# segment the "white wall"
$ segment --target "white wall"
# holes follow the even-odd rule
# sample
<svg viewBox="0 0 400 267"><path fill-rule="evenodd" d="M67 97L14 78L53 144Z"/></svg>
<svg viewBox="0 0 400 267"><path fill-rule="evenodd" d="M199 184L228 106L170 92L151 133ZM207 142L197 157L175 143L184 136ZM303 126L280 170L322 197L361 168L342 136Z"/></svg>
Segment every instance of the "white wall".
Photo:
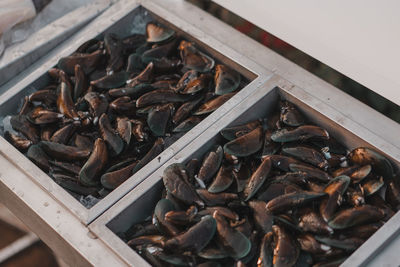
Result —
<svg viewBox="0 0 400 267"><path fill-rule="evenodd" d="M281 0L277 1L265 0L214 0L214 1L292 45L394 102L400 106L400 1L390 0L381 1L365 0L355 0L349 1L342 0L326 1L316 0L294 1Z"/></svg>

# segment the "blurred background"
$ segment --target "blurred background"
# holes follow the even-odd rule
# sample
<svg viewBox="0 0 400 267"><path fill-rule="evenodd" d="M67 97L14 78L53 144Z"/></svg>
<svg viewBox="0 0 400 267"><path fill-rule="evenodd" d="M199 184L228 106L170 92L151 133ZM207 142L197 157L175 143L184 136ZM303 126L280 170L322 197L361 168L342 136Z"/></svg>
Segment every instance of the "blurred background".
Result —
<svg viewBox="0 0 400 267"><path fill-rule="evenodd" d="M400 107L365 87L299 50L269 33L262 30L256 26L232 13L209 0L187 0L245 34L319 77L378 111L396 122L400 122ZM79 7L94 1L95 0L0 0L0 14L3 20L0 19L0 56L3 49L24 41L31 34L65 14ZM21 222L0 204L0 260L0 267L23 266L66 266L55 257L50 249L42 242ZM14 12L14 16L27 16L26 20L15 20L10 27L4 26L7 22L4 18ZM17 11L10 9L11 3L15 4L17 2L21 3L22 9ZM36 10L32 16L25 13L32 9L32 2ZM107 0L111 5L115 0ZM1 32L3 23L3 35Z"/></svg>
<svg viewBox="0 0 400 267"><path fill-rule="evenodd" d="M39 239L20 221L6 208L0 204L0 267L50 267L67 267L63 262L53 255L53 252Z"/></svg>
<svg viewBox="0 0 400 267"><path fill-rule="evenodd" d="M187 0L216 17L257 41L317 76L359 100L395 121L400 123L400 107L351 79L345 76L319 61L288 44L271 34L265 31L209 0Z"/></svg>

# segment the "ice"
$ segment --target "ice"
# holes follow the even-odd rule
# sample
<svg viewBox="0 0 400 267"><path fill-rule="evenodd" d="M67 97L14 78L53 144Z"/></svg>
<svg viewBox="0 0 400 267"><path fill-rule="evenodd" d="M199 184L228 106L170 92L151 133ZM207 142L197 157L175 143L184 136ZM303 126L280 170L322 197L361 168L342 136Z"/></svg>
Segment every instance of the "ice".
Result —
<svg viewBox="0 0 400 267"><path fill-rule="evenodd" d="M8 131L9 132L14 134L18 134L17 133L12 127L10 121L11 117L9 114L8 116L2 117L0 117L0 135L4 136L4 132Z"/></svg>
<svg viewBox="0 0 400 267"><path fill-rule="evenodd" d="M134 17L131 23L131 27L130 34L145 34L146 32L146 24L154 19L149 15L147 11L143 11L145 12L141 12L135 16Z"/></svg>
<svg viewBox="0 0 400 267"><path fill-rule="evenodd" d="M89 209L95 205L101 200L97 198L92 196L93 195L89 195L85 197L81 196L79 202L83 205L88 209Z"/></svg>

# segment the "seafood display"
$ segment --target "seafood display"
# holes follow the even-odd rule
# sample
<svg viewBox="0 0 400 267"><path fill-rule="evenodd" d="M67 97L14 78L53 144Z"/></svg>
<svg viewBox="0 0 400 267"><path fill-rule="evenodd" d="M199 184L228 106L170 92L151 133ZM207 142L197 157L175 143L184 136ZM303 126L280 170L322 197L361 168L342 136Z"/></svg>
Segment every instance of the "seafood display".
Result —
<svg viewBox="0 0 400 267"><path fill-rule="evenodd" d="M400 209L400 182L390 161L380 153L368 147L360 147L348 149L330 135L328 131L316 125L311 125L294 104L282 99L274 113L267 117L228 127L220 131L215 145L200 158L190 157L183 163L174 163L164 169L162 180L164 187L160 198L153 207L152 215L133 225L126 232L117 234L152 266L338 266L372 235Z"/></svg>
<svg viewBox="0 0 400 267"><path fill-rule="evenodd" d="M4 137L60 185L78 199L89 196L100 200L156 157L166 148L203 120L209 114L216 110L247 84L246 79L229 67L218 63L193 43L184 39L173 30L150 21L146 26L146 35L136 34L126 37L122 37L107 32L102 38L89 40L82 44L72 55L61 58L56 66L48 71L51 82L45 87L25 97L23 105L18 114L10 117L12 129L5 131Z"/></svg>

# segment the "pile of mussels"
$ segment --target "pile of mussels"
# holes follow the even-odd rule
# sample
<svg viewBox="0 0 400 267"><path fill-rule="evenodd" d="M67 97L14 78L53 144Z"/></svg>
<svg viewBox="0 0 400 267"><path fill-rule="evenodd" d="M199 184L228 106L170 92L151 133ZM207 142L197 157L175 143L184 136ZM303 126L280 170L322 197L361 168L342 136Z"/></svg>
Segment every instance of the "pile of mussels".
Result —
<svg viewBox="0 0 400 267"><path fill-rule="evenodd" d="M152 217L139 224L134 225L121 237L153 266L335 266L341 263L392 216L400 208L399 179L395 177L391 163L383 156L370 148L359 147L349 153L322 128L306 123L303 116L292 103L281 101L277 112L268 119L252 121L246 124L223 129L220 133L226 141L210 150L201 160L191 159L185 164L173 164L166 168L163 174L164 189L163 198L156 204Z"/></svg>
<svg viewBox="0 0 400 267"><path fill-rule="evenodd" d="M149 162L174 141L197 124L206 116L215 110L235 94L245 83L239 74L224 65L216 64L213 59L196 48L193 43L179 39L174 31L154 23L147 23L145 35L136 34L122 39L114 34L105 34L104 40L90 40L81 45L72 55L60 59L56 68L49 70L52 81L50 85L27 96L18 115L12 116L10 122L14 131L5 132L5 137L38 166L47 173L59 184L77 197L91 195L98 198L103 197Z"/></svg>

